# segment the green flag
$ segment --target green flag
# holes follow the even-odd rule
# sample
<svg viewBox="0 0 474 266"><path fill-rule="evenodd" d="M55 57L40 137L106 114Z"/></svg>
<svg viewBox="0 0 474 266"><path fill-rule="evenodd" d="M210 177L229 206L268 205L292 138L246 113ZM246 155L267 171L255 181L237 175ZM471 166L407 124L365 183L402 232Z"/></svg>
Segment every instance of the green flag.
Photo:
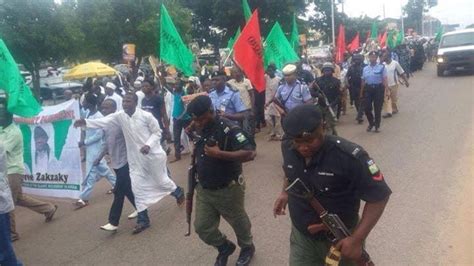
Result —
<svg viewBox="0 0 474 266"><path fill-rule="evenodd" d="M237 40L240 35L241 31L240 26L234 36L229 39L228 43L227 48L232 49L236 40Z"/></svg>
<svg viewBox="0 0 474 266"><path fill-rule="evenodd" d="M393 48L396 46L396 40L394 38L395 31L394 30L390 30L388 33L387 38L387 46L392 49Z"/></svg>
<svg viewBox="0 0 474 266"><path fill-rule="evenodd" d="M40 111L41 107L32 94L31 90L22 77L15 61L2 39L0 39L0 90L4 90L7 94L8 100L7 104L9 112L18 116L29 117L37 115Z"/></svg>
<svg viewBox="0 0 474 266"><path fill-rule="evenodd" d="M280 25L278 22L276 22L267 37L264 44L264 63L265 69L270 63L274 63L278 69L282 69L285 64L295 62L299 60L298 56L286 38Z"/></svg>
<svg viewBox="0 0 474 266"><path fill-rule="evenodd" d="M435 40L436 42L440 42L441 38L443 34L443 27L439 27L439 28L435 36Z"/></svg>
<svg viewBox="0 0 474 266"><path fill-rule="evenodd" d="M164 5L161 6L160 23L160 58L169 64L174 65L177 69L181 70L184 74L188 76L192 75L194 71L192 67L193 61L193 54L183 42Z"/></svg>
<svg viewBox="0 0 474 266"><path fill-rule="evenodd" d="M399 31L397 35L397 38L395 43L395 47L402 44L404 39L404 33Z"/></svg>
<svg viewBox="0 0 474 266"><path fill-rule="evenodd" d="M377 21L375 21L372 23L371 32L370 38L376 40L378 39L378 26Z"/></svg>
<svg viewBox="0 0 474 266"><path fill-rule="evenodd" d="M298 51L299 45L299 36L298 29L296 21L296 15L293 15L292 28L291 34L290 37L290 43L292 47L295 51Z"/></svg>
<svg viewBox="0 0 474 266"><path fill-rule="evenodd" d="M242 0L242 4L244 16L246 21L248 21L250 18L252 14L249 4L248 4L247 0Z"/></svg>

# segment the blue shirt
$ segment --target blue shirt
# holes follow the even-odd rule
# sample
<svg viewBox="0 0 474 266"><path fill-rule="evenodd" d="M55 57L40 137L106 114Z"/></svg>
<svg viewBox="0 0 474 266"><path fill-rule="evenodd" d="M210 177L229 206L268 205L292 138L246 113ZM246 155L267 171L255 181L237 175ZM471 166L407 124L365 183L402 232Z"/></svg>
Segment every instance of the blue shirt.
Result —
<svg viewBox="0 0 474 266"><path fill-rule="evenodd" d="M289 111L298 106L307 102L312 99L311 95L307 86L303 84L297 79L296 83L290 86L285 82L284 84L280 85L276 93L276 97L283 105L284 103L285 108Z"/></svg>
<svg viewBox="0 0 474 266"><path fill-rule="evenodd" d="M383 64L377 64L373 66L369 64L363 69L362 79L364 80L367 85L378 85L383 84L383 79L387 77L387 73L386 69Z"/></svg>
<svg viewBox="0 0 474 266"><path fill-rule="evenodd" d="M228 86L225 86L225 89L220 93L217 92L217 90L213 90L209 95L213 105L215 111L219 111L223 113L234 114L242 112L248 110L244 104L241 99L240 95L238 91L231 90Z"/></svg>
<svg viewBox="0 0 474 266"><path fill-rule="evenodd" d="M176 119L181 119L186 120L190 119L190 116L187 114L183 114L185 110L184 104L181 97L185 95L184 91L181 92L173 92L173 104L172 117Z"/></svg>

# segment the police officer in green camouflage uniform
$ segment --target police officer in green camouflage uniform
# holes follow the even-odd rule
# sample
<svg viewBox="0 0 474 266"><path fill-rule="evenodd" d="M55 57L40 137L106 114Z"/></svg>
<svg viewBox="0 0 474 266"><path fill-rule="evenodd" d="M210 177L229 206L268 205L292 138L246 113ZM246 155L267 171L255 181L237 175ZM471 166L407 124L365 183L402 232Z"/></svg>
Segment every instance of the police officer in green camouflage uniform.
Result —
<svg viewBox="0 0 474 266"><path fill-rule="evenodd" d="M241 251L236 265L248 265L255 252L251 231L251 224L244 207L244 196L245 186L242 174L242 163L253 160L256 154L255 149L255 144L236 124L225 118L217 116L213 109L211 99L207 96L198 96L187 106L187 112L192 116L193 120L191 127L195 130L198 139L195 146L196 166L198 178L198 183L196 187L196 213L194 225L196 232L205 243L215 247L219 253L216 259L215 265L226 265L229 256L235 251L236 247L219 229L220 217L224 218L232 227L236 234Z"/></svg>
<svg viewBox="0 0 474 266"><path fill-rule="evenodd" d="M316 90L315 94L318 99L318 106L320 106L321 111L323 115L323 119L326 123L326 127L332 135L337 135L336 126L336 118L335 116L339 106L341 99L342 94L341 89L341 83L339 79L333 76L334 70L334 65L330 62L325 62L323 65L321 70L323 75L316 80ZM318 86L320 90L317 90ZM330 111L329 106L331 109Z"/></svg>
<svg viewBox="0 0 474 266"><path fill-rule="evenodd" d="M381 216L388 201L391 190L385 182L383 175L373 160L362 147L339 137L330 135L325 135L322 123L322 116L319 110L313 105L303 105L295 108L286 116L283 126L286 138L282 141L283 167L285 174L283 189L274 206L274 215L284 215L287 203L289 208L292 225L290 240L290 266L311 265L325 265L326 256L332 244L328 238L328 234L317 213L312 207L308 200L286 192L285 188L298 178L309 188L314 192L314 196L327 211L332 214L337 214L342 221L353 233L335 244L335 248L341 252L342 259L339 265L355 265L353 262L361 258L363 243ZM359 220L358 214L361 200L365 201L364 209Z"/></svg>

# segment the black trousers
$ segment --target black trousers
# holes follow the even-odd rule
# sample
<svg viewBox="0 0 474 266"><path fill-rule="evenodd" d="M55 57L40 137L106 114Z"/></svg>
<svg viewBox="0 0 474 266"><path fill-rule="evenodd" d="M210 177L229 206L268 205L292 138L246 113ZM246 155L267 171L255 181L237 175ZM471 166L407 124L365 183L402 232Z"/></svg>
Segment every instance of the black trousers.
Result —
<svg viewBox="0 0 474 266"><path fill-rule="evenodd" d="M364 89L364 99L363 99L365 107L365 113L370 126L374 126L379 129L381 121L381 116L382 108L384 100L384 93L385 93L383 85L379 84L380 85L366 85ZM371 111L374 110L374 112Z"/></svg>
<svg viewBox="0 0 474 266"><path fill-rule="evenodd" d="M125 197L127 197L131 204L135 207L134 195L132 191L128 163L126 165L118 169L114 169L117 177L116 182L114 189L114 198L109 214L109 223L115 226L119 226L119 221L121 216Z"/></svg>
<svg viewBox="0 0 474 266"><path fill-rule="evenodd" d="M185 120L177 119L173 118L173 137L175 152L175 156L176 158L180 158L181 152L181 136L182 130L188 126L191 122L191 120Z"/></svg>
<svg viewBox="0 0 474 266"><path fill-rule="evenodd" d="M264 110L265 108L265 91L261 92L259 92L255 91L255 116L256 128L260 129L262 125L266 123L265 118Z"/></svg>
<svg viewBox="0 0 474 266"><path fill-rule="evenodd" d="M365 111L365 107L361 98L360 100L360 87L352 86L349 89L351 100L351 102L352 100L357 111L357 115L356 119L358 120L362 120L363 115Z"/></svg>

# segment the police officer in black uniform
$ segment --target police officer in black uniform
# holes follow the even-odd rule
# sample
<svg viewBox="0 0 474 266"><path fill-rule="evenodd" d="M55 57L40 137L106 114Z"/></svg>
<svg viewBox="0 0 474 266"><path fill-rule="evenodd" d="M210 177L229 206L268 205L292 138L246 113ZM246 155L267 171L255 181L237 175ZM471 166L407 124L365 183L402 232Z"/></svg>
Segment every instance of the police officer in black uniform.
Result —
<svg viewBox="0 0 474 266"><path fill-rule="evenodd" d="M361 87L362 83L362 73L363 69L366 65L364 63L364 57L360 54L354 54L352 58L352 63L349 68L346 76L349 84L349 88L351 103L353 102L357 111L356 119L360 125L363 121L364 107L360 94Z"/></svg>
<svg viewBox="0 0 474 266"><path fill-rule="evenodd" d="M284 180L283 190L274 205L274 215L284 215L287 203L289 208L292 224L292 230L290 238L290 265L324 265L326 255L331 245L323 226L320 226L321 221L318 215L307 200L287 193L284 189L298 178L315 192L315 197L329 213L337 214L353 234L337 243L335 247L341 251L342 257L341 265L350 265L361 256L363 243L381 216L388 201L391 190L385 182L383 175L373 160L362 147L336 136L325 135L320 111L314 105L303 105L295 108L290 112L284 122L283 126L286 136L282 143L282 152L284 161L283 168L286 176ZM364 212L359 220L358 213L361 200L365 201Z"/></svg>
<svg viewBox="0 0 474 266"><path fill-rule="evenodd" d="M241 128L231 121L225 118L216 115L212 107L211 99L207 96L199 96L189 103L187 111L193 118L192 126L195 130L199 140L195 144L196 167L198 178L198 183L196 187L196 213L194 225L196 232L205 243L215 247L219 253L216 259L215 265L226 265L228 258L236 249L235 244L230 241L219 230L220 217L224 218L232 227L236 234L241 251L237 262L238 266L249 264L255 252L251 231L251 224L244 207L245 186L242 174L242 163L253 160L256 155L255 150L256 146L252 139L248 138Z"/></svg>

